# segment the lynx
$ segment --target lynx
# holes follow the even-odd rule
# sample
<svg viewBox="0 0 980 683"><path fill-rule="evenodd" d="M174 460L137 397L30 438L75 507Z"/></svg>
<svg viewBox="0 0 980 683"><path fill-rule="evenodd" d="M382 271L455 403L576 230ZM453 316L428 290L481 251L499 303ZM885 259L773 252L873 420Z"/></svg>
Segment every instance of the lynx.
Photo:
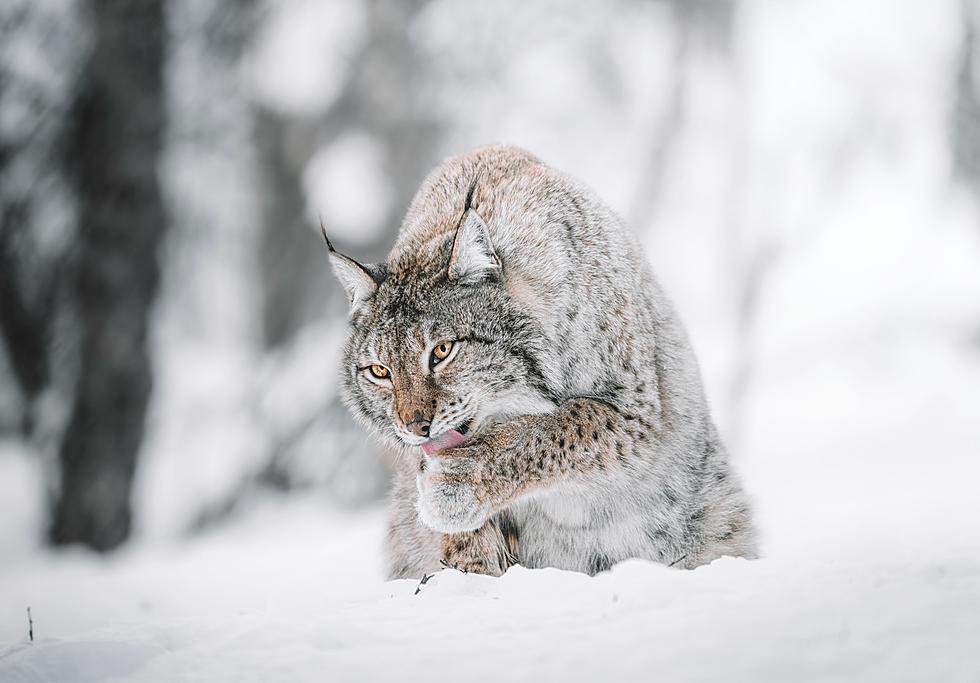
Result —
<svg viewBox="0 0 980 683"><path fill-rule="evenodd" d="M709 414L696 361L683 328L650 271L634 237L619 218L587 189L519 148L492 146L446 160L428 176L409 208L392 251L384 264L363 265L337 252L327 239L331 264L347 294L351 308L340 381L343 400L357 420L400 452L390 506L387 555L390 578L418 577L447 565L467 572L500 575L516 562L528 568L553 567L595 574L626 558L641 558L690 569L724 555L755 557L756 545L749 507Z"/></svg>

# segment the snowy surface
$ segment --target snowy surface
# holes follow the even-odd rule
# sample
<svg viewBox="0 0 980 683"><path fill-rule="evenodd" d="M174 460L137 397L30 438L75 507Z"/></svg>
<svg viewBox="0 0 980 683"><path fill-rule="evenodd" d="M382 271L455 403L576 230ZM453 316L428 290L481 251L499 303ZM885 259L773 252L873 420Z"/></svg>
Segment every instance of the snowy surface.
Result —
<svg viewBox="0 0 980 683"><path fill-rule="evenodd" d="M654 672L668 680L756 679L975 680L980 673L980 562L975 551L860 557L777 557L754 562L727 558L689 573L629 560L597 578L554 570L511 569L501 580L442 570L419 590L416 581L380 582L373 546L379 539L377 518L327 523L311 509L298 516L294 508L286 518L281 511L173 554L133 553L104 565L88 557L65 557L61 563L6 568L3 575L0 681L103 680L162 681L197 680L383 680L396 675L410 681L442 678L453 671L469 680L594 680L600 676L649 681ZM24 604L30 602L35 621L36 642L26 642ZM283 539L282 525L292 526Z"/></svg>

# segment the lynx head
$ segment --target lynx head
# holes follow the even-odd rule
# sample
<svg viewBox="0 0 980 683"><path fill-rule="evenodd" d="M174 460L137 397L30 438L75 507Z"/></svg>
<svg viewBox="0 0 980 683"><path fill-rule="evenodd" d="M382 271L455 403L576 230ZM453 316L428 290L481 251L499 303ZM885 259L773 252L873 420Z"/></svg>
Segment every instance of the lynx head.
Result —
<svg viewBox="0 0 980 683"><path fill-rule="evenodd" d="M350 324L342 362L341 391L345 403L357 419L393 446L422 446L426 453L457 445L499 419L549 410L554 406L541 362L544 337L539 324L506 292L506 267L493 247L488 226L470 205L472 187L456 229L434 237L411 253L399 253L383 265L363 265L329 247L331 264L350 301Z"/></svg>

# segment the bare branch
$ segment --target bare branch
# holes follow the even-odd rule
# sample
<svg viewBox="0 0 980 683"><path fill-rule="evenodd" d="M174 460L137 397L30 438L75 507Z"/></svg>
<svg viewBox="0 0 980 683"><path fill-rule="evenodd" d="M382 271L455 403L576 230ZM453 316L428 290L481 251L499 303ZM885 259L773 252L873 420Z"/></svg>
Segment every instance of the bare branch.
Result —
<svg viewBox="0 0 980 683"><path fill-rule="evenodd" d="M420 592L422 587L435 575L433 574L424 574L414 593L415 596Z"/></svg>

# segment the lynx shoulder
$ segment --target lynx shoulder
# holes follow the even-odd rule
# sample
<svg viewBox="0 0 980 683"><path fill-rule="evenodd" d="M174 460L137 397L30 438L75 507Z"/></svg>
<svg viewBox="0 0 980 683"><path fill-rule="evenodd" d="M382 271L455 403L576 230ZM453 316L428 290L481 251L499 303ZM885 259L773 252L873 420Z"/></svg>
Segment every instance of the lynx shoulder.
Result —
<svg viewBox="0 0 980 683"><path fill-rule="evenodd" d="M342 395L356 420L400 451L391 502L387 552L391 577L413 577L447 564L469 571L500 574L513 563L597 573L626 558L644 558L689 569L723 555L756 556L755 538L748 504L710 417L695 357L680 322L650 271L635 239L619 218L585 187L519 149L489 146L444 162L427 178L409 208L393 249L384 264L365 265L330 249L331 263L350 301L349 331L342 365Z"/></svg>

